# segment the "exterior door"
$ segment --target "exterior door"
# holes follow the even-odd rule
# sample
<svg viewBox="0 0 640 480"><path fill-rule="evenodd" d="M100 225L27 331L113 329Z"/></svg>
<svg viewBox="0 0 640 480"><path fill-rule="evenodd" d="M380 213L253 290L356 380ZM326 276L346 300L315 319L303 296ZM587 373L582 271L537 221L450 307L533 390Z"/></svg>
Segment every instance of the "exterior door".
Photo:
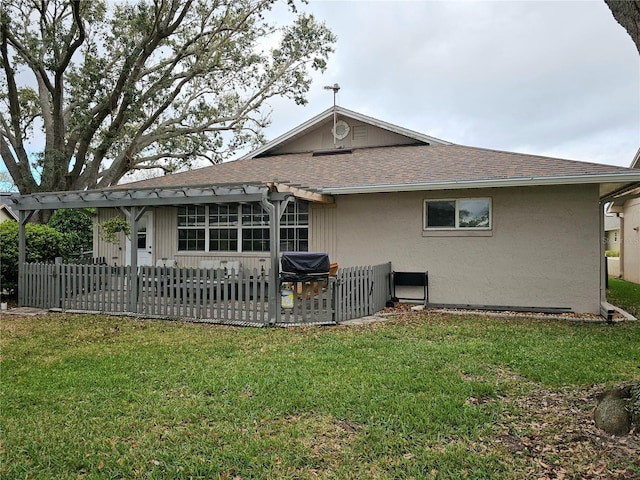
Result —
<svg viewBox="0 0 640 480"><path fill-rule="evenodd" d="M153 211L149 211L144 213L138 222L138 235L134 242L137 249L137 261L139 266L153 265ZM132 248L131 243L131 239L127 238L126 249L126 265L131 265L131 254Z"/></svg>

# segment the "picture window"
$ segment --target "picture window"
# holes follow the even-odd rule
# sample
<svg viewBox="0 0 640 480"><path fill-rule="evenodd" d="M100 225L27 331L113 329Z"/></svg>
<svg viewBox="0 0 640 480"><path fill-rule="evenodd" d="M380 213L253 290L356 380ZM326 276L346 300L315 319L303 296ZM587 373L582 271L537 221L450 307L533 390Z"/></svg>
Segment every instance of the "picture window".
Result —
<svg viewBox="0 0 640 480"><path fill-rule="evenodd" d="M259 204L215 204L204 206L178 206L177 218L178 230L178 251L217 252L268 252L270 248L269 227L269 216ZM281 218L280 234L281 238L280 249L284 251L308 251L309 203L298 200L289 203Z"/></svg>

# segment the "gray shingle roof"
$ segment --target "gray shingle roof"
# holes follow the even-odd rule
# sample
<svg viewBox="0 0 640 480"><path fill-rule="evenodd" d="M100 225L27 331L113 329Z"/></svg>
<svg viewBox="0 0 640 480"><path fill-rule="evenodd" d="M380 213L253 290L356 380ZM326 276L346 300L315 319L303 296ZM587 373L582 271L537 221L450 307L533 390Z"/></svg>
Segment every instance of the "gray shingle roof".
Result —
<svg viewBox="0 0 640 480"><path fill-rule="evenodd" d="M355 149L350 153L314 156L312 152L242 159L191 171L124 185L121 187L170 187L249 182L273 182L288 183L319 191L363 186L380 187L398 185L464 183L483 181L515 179L594 176L633 173L632 169L621 167L455 145L414 145Z"/></svg>

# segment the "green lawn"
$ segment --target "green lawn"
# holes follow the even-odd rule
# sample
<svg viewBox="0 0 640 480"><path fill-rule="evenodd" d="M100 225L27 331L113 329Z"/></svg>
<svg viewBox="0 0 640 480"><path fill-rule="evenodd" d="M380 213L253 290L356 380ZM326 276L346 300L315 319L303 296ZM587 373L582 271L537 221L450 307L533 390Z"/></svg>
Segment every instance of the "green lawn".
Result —
<svg viewBox="0 0 640 480"><path fill-rule="evenodd" d="M630 478L640 474L640 461L636 455L617 454L615 448L597 449L582 432L566 449L565 423L577 431L587 424L594 406L591 394L596 390L640 379L640 326L636 323L605 324L435 315L413 315L361 327L270 329L243 329L135 319L51 314L41 317L0 320L1 371L0 414L0 477L4 479L161 479L410 479L498 479L539 478L551 468L582 478L593 467L622 472Z"/></svg>
<svg viewBox="0 0 640 480"><path fill-rule="evenodd" d="M607 292L607 300L611 303L624 309L636 317L640 319L640 284L631 283L617 278L609 277L609 284Z"/></svg>

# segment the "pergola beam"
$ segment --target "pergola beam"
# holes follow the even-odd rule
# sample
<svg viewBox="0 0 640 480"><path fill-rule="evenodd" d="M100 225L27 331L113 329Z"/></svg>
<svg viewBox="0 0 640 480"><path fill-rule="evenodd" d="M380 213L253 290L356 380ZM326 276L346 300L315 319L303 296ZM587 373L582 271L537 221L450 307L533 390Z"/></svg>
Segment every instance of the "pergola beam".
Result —
<svg viewBox="0 0 640 480"><path fill-rule="evenodd" d="M18 211L47 210L66 208L70 209L91 207L96 208L147 207L172 206L199 203L233 203L238 202L249 203L254 202L259 203L263 197L263 192L268 192L271 199L283 200L292 193L286 192L269 192L269 187L264 185L252 185L232 186L220 185L222 186L141 189L137 190L129 189L125 190L119 189L110 190L54 193L38 193L10 198L13 202L12 208Z"/></svg>
<svg viewBox="0 0 640 480"><path fill-rule="evenodd" d="M287 184L276 182L274 182L269 184L269 185L274 187L279 192L284 192L293 194L295 197L315 203L327 204L331 204L335 203L335 198L331 195L324 194L299 187Z"/></svg>

